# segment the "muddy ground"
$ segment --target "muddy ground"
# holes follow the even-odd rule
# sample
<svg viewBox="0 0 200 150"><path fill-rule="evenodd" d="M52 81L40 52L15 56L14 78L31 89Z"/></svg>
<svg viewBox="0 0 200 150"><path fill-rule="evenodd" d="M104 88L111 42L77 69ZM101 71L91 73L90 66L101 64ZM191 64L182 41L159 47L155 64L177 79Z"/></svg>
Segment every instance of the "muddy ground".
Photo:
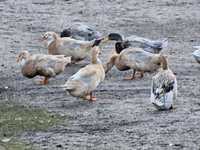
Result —
<svg viewBox="0 0 200 150"><path fill-rule="evenodd" d="M51 150L58 149L97 149L101 150L106 149L120 150L139 149L199 149L200 147L200 79L200 65L196 63L191 54L193 50L192 46L200 44L200 0L86 0L0 0L0 99L1 103L16 103L20 105L45 109L51 112L59 114L67 118L64 122L51 128L46 131L30 132L25 132L17 137L23 141L33 145L39 149ZM127 36L134 34L154 39L168 37L169 39L169 47L162 52L168 56L171 69L177 74L178 84L178 97L174 111L158 111L149 103L151 78L154 74L145 74L143 79L131 81L124 81L123 76L131 73L129 72L119 72L114 68L107 75L105 80L96 90L97 101L93 103L72 97L58 86L65 83L68 77L74 73L84 64L89 63L86 61L66 68L65 73L51 80L48 86L37 85L35 82L38 78L31 80L22 76L20 72L20 68L16 63L16 54L21 50L26 49L33 53L47 53L47 51L38 39L45 31L54 31L59 32L70 24L75 22L83 22L87 24L95 26L98 30L105 34L111 32L119 32ZM111 43L103 49L102 60L106 61L113 47L113 43Z"/></svg>

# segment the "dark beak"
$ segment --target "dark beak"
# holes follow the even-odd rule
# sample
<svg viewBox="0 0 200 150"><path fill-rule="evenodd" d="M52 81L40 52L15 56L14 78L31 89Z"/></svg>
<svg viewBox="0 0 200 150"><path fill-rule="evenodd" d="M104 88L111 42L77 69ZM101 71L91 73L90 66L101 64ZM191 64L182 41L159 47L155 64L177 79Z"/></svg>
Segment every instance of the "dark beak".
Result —
<svg viewBox="0 0 200 150"><path fill-rule="evenodd" d="M103 40L105 39L103 38L99 38L101 39L96 39L93 44L92 47L99 46L99 45L102 41Z"/></svg>
<svg viewBox="0 0 200 150"><path fill-rule="evenodd" d="M123 41L123 39L121 35L117 33L110 33L108 36L108 40L119 41Z"/></svg>

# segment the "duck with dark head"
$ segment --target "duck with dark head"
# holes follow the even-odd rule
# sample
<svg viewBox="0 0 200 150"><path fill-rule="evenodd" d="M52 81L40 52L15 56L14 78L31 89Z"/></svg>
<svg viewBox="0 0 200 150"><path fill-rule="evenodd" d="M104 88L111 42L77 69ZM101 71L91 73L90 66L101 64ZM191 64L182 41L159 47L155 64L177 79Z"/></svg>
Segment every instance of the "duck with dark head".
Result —
<svg viewBox="0 0 200 150"><path fill-rule="evenodd" d="M61 55L70 56L72 57L72 61L75 62L82 60L89 56L90 56L90 52L94 46L97 46L103 43L105 43L111 40L119 41L120 35L112 34L112 33L108 35L101 38L90 41L77 40L70 37L65 37L61 38L59 35L54 32L47 32L42 36L42 40L48 49L48 53L52 55Z"/></svg>
<svg viewBox="0 0 200 150"><path fill-rule="evenodd" d="M115 45L115 53L113 54L112 55L109 60L106 64L104 64L105 71L106 73L110 70L111 70L114 65L119 71L123 71L131 69L133 70L133 72L132 76L125 78L130 80L135 79L135 75L136 71L140 72L140 77L143 77L144 72L151 72L155 71L161 67L164 63L164 59L161 59L164 57L160 54L155 54L148 52L147 52L140 48L125 48L129 46L129 43L127 42L123 43L121 42L117 42Z"/></svg>

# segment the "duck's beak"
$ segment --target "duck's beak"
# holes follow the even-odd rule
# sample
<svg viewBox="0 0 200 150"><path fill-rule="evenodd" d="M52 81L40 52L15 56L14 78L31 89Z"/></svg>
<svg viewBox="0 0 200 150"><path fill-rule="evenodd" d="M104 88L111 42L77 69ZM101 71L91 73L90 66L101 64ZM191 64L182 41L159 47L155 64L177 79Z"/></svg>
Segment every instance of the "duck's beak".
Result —
<svg viewBox="0 0 200 150"><path fill-rule="evenodd" d="M38 40L38 41L43 42L45 39L46 41L46 38L43 34Z"/></svg>
<svg viewBox="0 0 200 150"><path fill-rule="evenodd" d="M121 35L117 33L110 33L110 34L104 37L101 42L104 43L108 42L109 41L123 41L123 39Z"/></svg>
<svg viewBox="0 0 200 150"><path fill-rule="evenodd" d="M19 62L21 57L19 56L21 55L18 55L16 60L17 64Z"/></svg>

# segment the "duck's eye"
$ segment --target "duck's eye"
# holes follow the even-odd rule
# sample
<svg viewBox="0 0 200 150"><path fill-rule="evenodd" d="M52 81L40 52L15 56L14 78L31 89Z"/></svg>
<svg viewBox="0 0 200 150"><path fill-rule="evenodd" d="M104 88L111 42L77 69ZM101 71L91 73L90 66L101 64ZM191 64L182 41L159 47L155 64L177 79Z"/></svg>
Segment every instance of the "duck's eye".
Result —
<svg viewBox="0 0 200 150"><path fill-rule="evenodd" d="M115 45L116 52L119 54L124 48L124 46L121 42L117 42Z"/></svg>
<svg viewBox="0 0 200 150"><path fill-rule="evenodd" d="M91 37L93 35L90 33L88 33L88 36Z"/></svg>

